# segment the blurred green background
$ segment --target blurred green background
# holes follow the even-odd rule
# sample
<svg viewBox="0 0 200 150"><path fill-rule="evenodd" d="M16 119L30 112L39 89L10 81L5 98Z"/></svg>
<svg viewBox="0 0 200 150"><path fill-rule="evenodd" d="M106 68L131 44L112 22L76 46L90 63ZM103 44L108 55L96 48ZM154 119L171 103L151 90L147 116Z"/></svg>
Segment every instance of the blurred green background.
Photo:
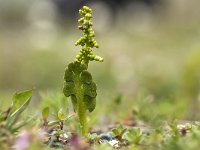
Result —
<svg viewBox="0 0 200 150"><path fill-rule="evenodd" d="M150 107L149 103L154 103L156 109L151 109L148 112L145 106L142 112L146 115L154 111L157 113L162 112L171 115L175 112L180 112L177 117L182 117L186 119L196 119L200 118L199 114L200 100L200 8L200 1L196 0L163 0L161 5L150 6L139 2L131 2L114 12L102 1L89 2L88 5L93 9L94 15L94 29L96 33L96 39L101 47L94 52L101 56L106 60L102 63L91 63L89 68L98 86L99 99L98 103L109 100L116 95L121 94L125 104L132 108L137 100L141 102L140 95L145 95L145 104ZM35 87L37 91L62 91L63 78L64 70L68 63L73 61L80 48L74 46L75 41L81 36L81 32L77 30L77 24L74 20L79 19L78 12L71 17L63 17L56 6L55 1L45 0L0 0L0 101L6 100L12 92Z"/></svg>

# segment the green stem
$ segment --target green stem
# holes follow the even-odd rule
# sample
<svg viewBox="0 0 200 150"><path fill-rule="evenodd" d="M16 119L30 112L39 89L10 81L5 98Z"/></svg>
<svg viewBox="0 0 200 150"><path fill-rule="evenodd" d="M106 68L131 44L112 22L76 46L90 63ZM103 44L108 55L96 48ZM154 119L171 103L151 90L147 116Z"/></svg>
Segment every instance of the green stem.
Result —
<svg viewBox="0 0 200 150"><path fill-rule="evenodd" d="M83 100L84 100L83 90L82 87L81 82L79 76L76 76L75 79L75 88L77 92L76 94L77 98L77 109L78 117L80 122L81 134L84 136L86 136L87 132L87 125L86 114L86 110L87 110Z"/></svg>

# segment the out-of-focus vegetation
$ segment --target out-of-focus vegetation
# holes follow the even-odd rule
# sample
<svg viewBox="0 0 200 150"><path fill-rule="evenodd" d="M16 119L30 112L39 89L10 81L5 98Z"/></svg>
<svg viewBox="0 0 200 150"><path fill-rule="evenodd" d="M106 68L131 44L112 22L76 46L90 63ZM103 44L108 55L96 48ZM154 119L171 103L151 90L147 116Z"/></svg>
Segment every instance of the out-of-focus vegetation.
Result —
<svg viewBox="0 0 200 150"><path fill-rule="evenodd" d="M100 52L96 51L97 54L101 53L105 60L103 64L94 63L90 65L90 70L98 86L97 107L93 113L88 117L89 126L92 131L105 130L111 125L115 123L136 125L142 128L156 129L162 127L166 127L170 128L170 136L165 138L170 138L174 133L173 139L168 139L164 146L168 146L172 149L193 149L198 148L199 126L196 122L188 137L184 137L176 131L180 129L173 126L163 125L166 122L170 122L195 121L200 119L200 103L199 99L200 87L200 17L199 0L168 0L153 8L145 5L132 3L117 11L114 19L108 6L101 2L92 2L88 4L94 11L94 28L100 47ZM7 1L0 1L0 110L6 110L9 105L12 93L24 89L28 89L35 87L36 91L26 116L36 114L40 117L30 124L24 130L21 137L30 136L32 145L36 147L39 138L35 126L39 127L42 116L40 115L43 108L49 107L51 111L51 115L49 120L57 120L57 113L62 107L65 113L74 111L68 101L62 94L63 78L65 65L73 59L79 48L74 46L74 42L78 39L79 33L74 22L69 19L64 20L59 15L57 8L51 1L45 0L22 0L18 1L12 0ZM136 144L141 143L143 137L138 129L137 131L131 131L127 134L130 143L134 143L132 149L139 149ZM149 140L150 143L155 146L163 141L166 129L154 132ZM73 117L65 122L67 130L74 131L78 130L77 117ZM93 146L97 149L111 149L103 144L100 146ZM145 144L139 148L146 149Z"/></svg>

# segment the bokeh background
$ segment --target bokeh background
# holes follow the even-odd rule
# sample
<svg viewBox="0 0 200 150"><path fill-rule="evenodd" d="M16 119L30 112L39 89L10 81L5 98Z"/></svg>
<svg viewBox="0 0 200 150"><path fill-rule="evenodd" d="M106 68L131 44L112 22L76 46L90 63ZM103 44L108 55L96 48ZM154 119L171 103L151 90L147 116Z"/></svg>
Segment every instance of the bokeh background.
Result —
<svg viewBox="0 0 200 150"><path fill-rule="evenodd" d="M89 5L93 10L94 16L93 21L96 34L96 39L101 48L93 51L105 59L104 63L91 62L89 68L98 86L99 99L99 103L112 99L116 99L119 95L123 97L124 103L130 106L133 110L137 110L137 105L140 109L140 114L150 115L150 112L168 114L171 118L173 115L187 119L196 119L200 118L199 114L200 98L200 9L200 0L33 0L0 0L0 101L5 100L12 92L35 87L36 93L40 91L62 91L64 69L69 62L73 61L80 48L74 46L75 41L83 34L77 28L77 24L76 20L80 17L77 11L84 5ZM155 107L146 111L152 102ZM134 101L138 101L136 106L129 105ZM142 106L146 104L144 108L139 106Z"/></svg>

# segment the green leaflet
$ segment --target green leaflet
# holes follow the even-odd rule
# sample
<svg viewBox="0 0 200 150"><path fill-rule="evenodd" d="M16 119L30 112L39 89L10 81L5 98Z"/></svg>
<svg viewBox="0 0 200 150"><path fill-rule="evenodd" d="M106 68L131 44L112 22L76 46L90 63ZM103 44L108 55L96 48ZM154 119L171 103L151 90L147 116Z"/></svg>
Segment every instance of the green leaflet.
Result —
<svg viewBox="0 0 200 150"><path fill-rule="evenodd" d="M97 96L96 89L96 85L92 80L89 84L87 83L83 83L84 95L85 96L86 95L92 98L95 98Z"/></svg>
<svg viewBox="0 0 200 150"><path fill-rule="evenodd" d="M82 70L81 79L83 83L91 84L89 83L92 81L92 77L90 73L89 72L84 70L83 72Z"/></svg>
<svg viewBox="0 0 200 150"><path fill-rule="evenodd" d="M91 74L87 71L86 70L87 67L79 62L76 61L69 64L67 69L65 70L64 83L64 87L63 91L66 97L72 96L71 97L71 98L75 112L77 108L77 100L78 94L82 93L83 99L83 101L87 109L91 112L95 109L96 103L96 97L97 95L96 90L97 88L95 83L92 79L92 78Z"/></svg>
<svg viewBox="0 0 200 150"><path fill-rule="evenodd" d="M73 96L71 95L76 95L74 83L73 81L71 82L66 82L65 80L64 84L64 88L63 91L66 97Z"/></svg>
<svg viewBox="0 0 200 150"><path fill-rule="evenodd" d="M66 116L62 108L58 111L58 115L57 115L59 120L60 120L64 121L66 117Z"/></svg>
<svg viewBox="0 0 200 150"><path fill-rule="evenodd" d="M21 93L16 93L13 97L12 104L6 111L0 112L0 144L6 140L10 135L15 134L16 134L18 130L30 122L33 118L33 117L27 119L21 120L20 119L20 118L22 114L28 106L29 102L30 103L33 92L33 90L26 90L28 91L19 92Z"/></svg>
<svg viewBox="0 0 200 150"><path fill-rule="evenodd" d="M89 96L85 95L84 98L84 102L86 105L89 111L90 112L91 112L95 109L96 105L96 98L93 98Z"/></svg>
<svg viewBox="0 0 200 150"><path fill-rule="evenodd" d="M87 69L87 65L86 67L85 65L80 63L81 62L76 61L71 63L68 65L68 68L69 72L73 74L74 73L76 75L80 74L82 71ZM73 76L72 79L74 79Z"/></svg>
<svg viewBox="0 0 200 150"><path fill-rule="evenodd" d="M45 107L44 109L43 107L42 114L43 119L47 119L49 115L49 107Z"/></svg>
<svg viewBox="0 0 200 150"><path fill-rule="evenodd" d="M12 110L11 117L17 115L19 113L23 112L25 110L29 103L31 99L33 92L33 90L28 90L20 93L16 93L13 97L12 106Z"/></svg>

